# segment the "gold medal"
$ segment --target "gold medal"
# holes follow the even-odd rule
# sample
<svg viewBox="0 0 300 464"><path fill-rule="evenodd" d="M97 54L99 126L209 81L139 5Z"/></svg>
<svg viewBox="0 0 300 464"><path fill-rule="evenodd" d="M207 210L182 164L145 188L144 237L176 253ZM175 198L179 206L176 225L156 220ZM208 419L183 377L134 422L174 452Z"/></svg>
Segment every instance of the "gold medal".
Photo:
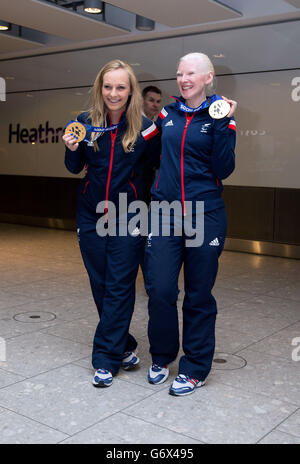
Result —
<svg viewBox="0 0 300 464"><path fill-rule="evenodd" d="M229 103L222 99L221 99L214 101L209 107L209 114L212 118L217 119L221 119L227 116L230 111L231 108Z"/></svg>
<svg viewBox="0 0 300 464"><path fill-rule="evenodd" d="M66 133L73 135L77 140L77 142L81 142L85 138L86 134L86 129L84 125L76 121L67 125L65 132Z"/></svg>

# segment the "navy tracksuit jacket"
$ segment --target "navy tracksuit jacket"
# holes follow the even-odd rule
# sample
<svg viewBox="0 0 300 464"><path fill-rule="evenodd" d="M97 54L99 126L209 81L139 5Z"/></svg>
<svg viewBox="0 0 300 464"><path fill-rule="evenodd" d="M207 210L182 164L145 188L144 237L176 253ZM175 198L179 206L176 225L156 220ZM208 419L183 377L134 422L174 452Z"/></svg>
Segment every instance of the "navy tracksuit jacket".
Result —
<svg viewBox="0 0 300 464"><path fill-rule="evenodd" d="M154 164L156 164L155 154L159 157L160 149L160 140L156 126L148 119L143 117L142 128L134 147L128 154L124 152L121 142L126 126L126 113L123 113L120 122L124 122L117 130L103 133L97 140L100 151L94 151L94 146L88 146L86 142L81 142L75 153L66 148L65 157L65 164L70 173L79 174L85 166L86 173L79 186L77 213L77 233L83 260L89 276L93 296L99 313L100 319L94 338L92 362L95 369L101 368L106 369L115 374L119 369L124 352L134 350L137 345L136 340L129 333L129 327L134 307L135 297L135 282L144 242L143 237L130 235L124 236L99 236L96 231L97 220L103 215L96 213L97 204L101 201L110 201L114 203L118 212L119 193L127 193L128 206L132 200L143 199L143 188L142 184L143 168L145 161L152 156ZM78 118L79 122L90 123L87 113L82 113ZM117 213L117 224L121 218ZM125 221L131 219L126 216Z"/></svg>
<svg viewBox="0 0 300 464"><path fill-rule="evenodd" d="M229 176L234 169L235 163L234 153L236 133L235 118L211 119L207 108L193 113L186 113L178 109L178 103L175 102L163 108L156 122L162 137L162 147L160 167L152 188L152 200L180 201L185 215L186 202L204 201L204 240L202 246L194 247L186 247L186 235L176 236L171 233L170 237L149 235L146 243L145 258L147 289L149 297L149 321L148 332L153 362L162 366L175 360L179 349L179 335L177 310L178 278L182 263L184 263L185 296L183 303L183 346L184 354L179 363L179 373L201 380L205 379L211 368L215 345L215 322L217 310L216 303L211 291L214 285L218 268L218 259L223 249L226 232L226 217L224 204L221 194L223 189L221 180ZM196 218L193 212L193 226ZM160 214L159 221L163 220Z"/></svg>

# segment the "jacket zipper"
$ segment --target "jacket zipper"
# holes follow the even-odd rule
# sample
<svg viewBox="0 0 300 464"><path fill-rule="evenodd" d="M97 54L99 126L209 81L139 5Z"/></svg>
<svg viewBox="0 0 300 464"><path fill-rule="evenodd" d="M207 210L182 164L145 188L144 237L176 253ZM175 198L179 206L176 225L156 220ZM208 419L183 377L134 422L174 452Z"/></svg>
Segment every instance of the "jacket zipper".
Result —
<svg viewBox="0 0 300 464"><path fill-rule="evenodd" d="M159 178L160 178L160 172L159 170L157 177L157 179L155 185L155 190L157 190ZM162 155L162 154L160 154L160 161L161 163Z"/></svg>
<svg viewBox="0 0 300 464"><path fill-rule="evenodd" d="M105 209L104 211L106 215L108 212L108 205L109 191L111 176L113 163L114 149L118 128L117 128L115 133L111 132L110 131L111 137L111 145L110 160L108 176L106 186L105 205ZM124 111L123 111L120 116L119 121L120 122L122 116ZM109 114L108 114L110 121L111 125L112 123L111 118Z"/></svg>
<svg viewBox="0 0 300 464"><path fill-rule="evenodd" d="M90 181L88 179L85 184L84 189L82 193L85 194L87 189L87 187Z"/></svg>
<svg viewBox="0 0 300 464"><path fill-rule="evenodd" d="M106 215L108 211L108 205L109 189L111 177L113 163L114 147L117 134L117 128L116 131L114 134L111 131L111 145L110 160L108 176L106 186L105 206L105 210L104 211Z"/></svg>
<svg viewBox="0 0 300 464"><path fill-rule="evenodd" d="M134 191L135 197L137 200L137 192L135 187L132 181L129 179L128 181L130 185Z"/></svg>
<svg viewBox="0 0 300 464"><path fill-rule="evenodd" d="M160 178L160 173L158 173L156 184L155 186L155 190L157 190L159 178Z"/></svg>
<svg viewBox="0 0 300 464"><path fill-rule="evenodd" d="M185 196L184 177L184 145L187 129L193 118L195 113L191 116L187 113L186 114L186 121L182 140L181 147L181 183L182 197L183 213L184 217L186 215L185 200Z"/></svg>
<svg viewBox="0 0 300 464"><path fill-rule="evenodd" d="M82 193L85 194L87 189L87 187L90 181L88 179L85 183L84 189L83 189ZM88 169L89 165L87 164L86 163L85 170L85 177L86 177L88 173Z"/></svg>

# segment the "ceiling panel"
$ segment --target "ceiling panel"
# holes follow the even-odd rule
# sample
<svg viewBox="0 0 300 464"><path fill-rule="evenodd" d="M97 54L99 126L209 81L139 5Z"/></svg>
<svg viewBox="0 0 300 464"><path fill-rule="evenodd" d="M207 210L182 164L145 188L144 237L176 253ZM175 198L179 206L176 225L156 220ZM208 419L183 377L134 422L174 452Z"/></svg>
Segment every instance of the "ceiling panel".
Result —
<svg viewBox="0 0 300 464"><path fill-rule="evenodd" d="M289 0L230 0L225 0L226 5L243 13L243 17L252 18L260 18L268 16L272 16L295 12L294 6L289 5ZM300 0L290 0L296 2L296 1L300 2Z"/></svg>
<svg viewBox="0 0 300 464"><path fill-rule="evenodd" d="M180 57L189 52L201 51L208 54L212 59L215 65L217 74L233 74L243 72L252 72L294 68L299 67L300 45L300 20L294 22L231 30L190 36L105 47L81 51L71 51L63 53L4 61L1 62L1 76L13 76L14 80L7 80L7 88L8 92L83 86L91 86L100 67L113 58L119 58L127 61L133 65L137 76L140 81L154 81L168 79L175 79L177 62ZM214 55L222 56L217 59Z"/></svg>
<svg viewBox="0 0 300 464"><path fill-rule="evenodd" d="M42 47L43 45L39 43L27 40L12 36L4 34L0 34L0 53L5 52L5 53L10 52L21 51L33 49L38 47Z"/></svg>
<svg viewBox="0 0 300 464"><path fill-rule="evenodd" d="M219 31L213 33L207 34L196 35L184 38L184 53L200 51L207 54L211 57L216 68L217 74L227 74L245 72L263 71L293 68L299 67L300 47L300 21L286 23L260 26L233 30ZM220 58L213 57L215 55L220 56Z"/></svg>
<svg viewBox="0 0 300 464"><path fill-rule="evenodd" d="M91 86L100 68L110 60L118 58L131 63L139 80L167 79L174 74L177 61L183 53L183 38L173 38L160 41L127 44L87 50L26 58L1 62L1 76L13 76L14 80L7 80L7 92L24 91L70 87Z"/></svg>
<svg viewBox="0 0 300 464"><path fill-rule="evenodd" d="M297 8L300 8L300 0L284 0L288 3Z"/></svg>
<svg viewBox="0 0 300 464"><path fill-rule="evenodd" d="M98 39L120 35L129 33L124 30L72 12L64 8L58 8L50 4L41 3L36 0L1 0L1 10L0 15L2 20L40 31L70 40L77 41Z"/></svg>
<svg viewBox="0 0 300 464"><path fill-rule="evenodd" d="M110 4L130 11L154 20L170 27L180 27L190 25L237 18L241 16L239 13L211 0L198 0L196 3L195 0L149 0L147 1L133 0L109 0Z"/></svg>

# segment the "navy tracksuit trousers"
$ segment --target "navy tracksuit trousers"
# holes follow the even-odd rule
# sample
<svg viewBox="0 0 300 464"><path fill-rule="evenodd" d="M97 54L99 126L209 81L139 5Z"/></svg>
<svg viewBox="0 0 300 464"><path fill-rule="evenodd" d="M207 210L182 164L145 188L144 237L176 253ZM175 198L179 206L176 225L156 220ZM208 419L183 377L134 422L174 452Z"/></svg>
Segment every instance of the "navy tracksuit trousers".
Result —
<svg viewBox="0 0 300 464"><path fill-rule="evenodd" d="M124 352L135 350L137 343L134 337L129 334L129 328L134 308L135 298L135 283L144 241L141 236L99 236L96 231L97 216L92 214L88 216L86 212L77 216L77 230L82 257L88 274L95 303L97 307L100 319L94 337L92 359L92 364L95 369L101 368L106 369L116 374L119 370Z"/></svg>
<svg viewBox="0 0 300 464"><path fill-rule="evenodd" d="M183 263L184 265L184 287L185 293L182 310L183 314L183 335L182 344L184 355L180 360L178 372L203 381L210 371L215 347L215 323L217 311L216 301L211 292L214 285L218 269L218 259L224 247L226 231L226 219L225 208L221 208L204 214L204 241L201 247L186 247L186 236L175 236L171 232L170 236L153 236L147 239L145 254L147 289L149 297L149 318L148 333L153 363L163 366L170 363L176 359L179 349L179 331L177 307L178 289L178 278Z"/></svg>

